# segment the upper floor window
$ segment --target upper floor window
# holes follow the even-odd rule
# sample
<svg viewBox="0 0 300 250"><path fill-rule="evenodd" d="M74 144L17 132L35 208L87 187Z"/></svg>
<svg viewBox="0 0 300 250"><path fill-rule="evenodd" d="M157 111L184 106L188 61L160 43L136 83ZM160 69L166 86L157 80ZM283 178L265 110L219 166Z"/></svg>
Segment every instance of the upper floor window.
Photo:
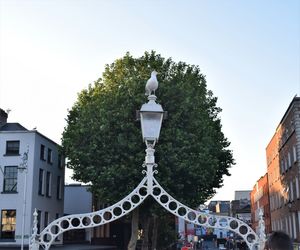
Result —
<svg viewBox="0 0 300 250"><path fill-rule="evenodd" d="M13 193L17 192L17 183L18 167L16 166L5 166L4 173L3 192L11 192Z"/></svg>
<svg viewBox="0 0 300 250"><path fill-rule="evenodd" d="M45 145L41 144L40 151L40 159L45 161L46 160L45 155Z"/></svg>
<svg viewBox="0 0 300 250"><path fill-rule="evenodd" d="M295 178L296 193L296 198L299 199L300 198L299 193L299 180L297 175Z"/></svg>
<svg viewBox="0 0 300 250"><path fill-rule="evenodd" d="M58 168L61 168L61 170L64 166L64 158L60 153L58 156Z"/></svg>
<svg viewBox="0 0 300 250"><path fill-rule="evenodd" d="M285 172L288 168L288 162L286 157L285 160Z"/></svg>
<svg viewBox="0 0 300 250"><path fill-rule="evenodd" d="M7 141L6 144L6 155L19 155L19 153L20 141Z"/></svg>
<svg viewBox="0 0 300 250"><path fill-rule="evenodd" d="M294 162L297 162L297 155L296 146L293 146L293 158Z"/></svg>
<svg viewBox="0 0 300 250"><path fill-rule="evenodd" d="M40 195L44 195L44 171L45 170L41 169L39 171L39 179L38 190L38 194Z"/></svg>
<svg viewBox="0 0 300 250"><path fill-rule="evenodd" d="M62 200L62 184L61 177L59 176L57 176L57 184L56 188L57 186L56 194L56 198L60 200L61 198Z"/></svg>
<svg viewBox="0 0 300 250"><path fill-rule="evenodd" d="M49 147L48 149L47 162L51 164L52 164L53 160L52 159L52 151Z"/></svg>
<svg viewBox="0 0 300 250"><path fill-rule="evenodd" d="M288 166L291 167L292 165L291 159L291 155L289 151L288 154Z"/></svg>
<svg viewBox="0 0 300 250"><path fill-rule="evenodd" d="M46 177L46 195L47 197L51 197L51 173L49 172L47 172Z"/></svg>

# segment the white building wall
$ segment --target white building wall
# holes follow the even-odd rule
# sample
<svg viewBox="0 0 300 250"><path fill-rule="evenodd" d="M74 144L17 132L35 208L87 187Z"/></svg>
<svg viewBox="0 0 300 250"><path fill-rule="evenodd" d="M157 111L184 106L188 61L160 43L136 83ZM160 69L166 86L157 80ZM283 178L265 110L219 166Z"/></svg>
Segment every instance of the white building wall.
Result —
<svg viewBox="0 0 300 250"><path fill-rule="evenodd" d="M63 199L59 200L56 199L56 181L57 175L61 176L63 190L64 170L64 166L62 169L58 168L58 145L40 134L36 131L0 131L0 165L3 171L5 166L19 166L22 161L21 158L24 152L29 148L28 163L26 200L25 223L24 231L25 239L25 246L29 243L28 239L32 232L33 214L35 208L40 210L49 212L50 222L55 218L55 214L59 213L61 217L63 214ZM0 218L1 216L1 211L7 209L16 210L16 222L15 241L12 242L0 239L0 247L3 245L17 245L21 244L23 210L23 203L25 172L21 173L18 170L17 181L17 193L3 193L3 187L4 177L2 172L0 172ZM42 197L38 195L39 168L42 168L52 173L52 198ZM53 164L51 165L40 160L40 143L52 149L53 159ZM11 141L14 140L20 141L20 147L19 151L20 155L16 156L6 156L6 141ZM41 226L43 230L43 222ZM62 192L62 199L63 197L63 191Z"/></svg>

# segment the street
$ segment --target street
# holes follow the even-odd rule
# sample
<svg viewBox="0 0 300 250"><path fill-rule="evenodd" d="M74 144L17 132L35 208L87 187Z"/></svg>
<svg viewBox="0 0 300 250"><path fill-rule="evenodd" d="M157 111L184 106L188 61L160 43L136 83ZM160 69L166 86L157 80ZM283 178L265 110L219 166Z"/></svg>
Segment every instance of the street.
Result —
<svg viewBox="0 0 300 250"><path fill-rule="evenodd" d="M49 249L62 250L117 250L115 247L111 246L90 245L87 244L69 244L71 245L53 246ZM8 247L0 247L0 250L19 250L21 249L20 245L19 247L10 247L6 246ZM28 247L24 247L24 249L28 250Z"/></svg>

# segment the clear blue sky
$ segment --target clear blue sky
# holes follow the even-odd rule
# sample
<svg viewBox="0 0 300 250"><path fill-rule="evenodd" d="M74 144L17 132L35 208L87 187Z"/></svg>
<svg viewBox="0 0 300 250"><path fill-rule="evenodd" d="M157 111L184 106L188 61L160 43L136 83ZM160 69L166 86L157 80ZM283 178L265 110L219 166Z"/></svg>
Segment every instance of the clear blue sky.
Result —
<svg viewBox="0 0 300 250"><path fill-rule="evenodd" d="M59 143L68 110L76 100L77 93L101 76L105 64L113 62L117 58L121 57L128 51L135 56L141 56L145 50L154 50L174 60L199 65L207 78L208 86L218 98L218 104L223 110L221 115L224 133L232 143L231 147L237 164L231 169L232 177L225 178L224 187L218 191L214 199L233 199L234 190L251 189L258 178L266 172L265 148L293 96L300 93L300 1L286 0L245 1L239 0L187 1L171 0L157 1L130 0L126 1L76 0L28 0L24 1L0 0L0 108L12 110L9 116L9 122L19 122L29 129L36 127L42 133Z"/></svg>

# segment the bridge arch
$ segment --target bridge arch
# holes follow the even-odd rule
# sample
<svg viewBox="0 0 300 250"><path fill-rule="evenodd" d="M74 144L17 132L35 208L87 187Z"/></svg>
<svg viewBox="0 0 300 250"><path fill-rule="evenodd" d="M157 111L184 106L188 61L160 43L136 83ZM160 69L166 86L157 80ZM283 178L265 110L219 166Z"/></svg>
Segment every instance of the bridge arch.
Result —
<svg viewBox="0 0 300 250"><path fill-rule="evenodd" d="M244 222L236 218L206 213L192 209L178 201L166 192L163 188L153 176L158 171L152 169L155 165L147 165L147 171L143 170L146 175L135 189L131 193L121 200L113 205L95 212L70 215L59 218L50 223L40 234L37 234L37 214L35 211L35 218L33 232L30 242L30 250L38 250L40 246L46 250L50 249L51 246L56 237L67 231L75 229L83 229L95 227L109 223L122 217L129 213L141 204L148 196L152 196L162 207L179 218L181 218L188 222L205 227L223 229L229 230L241 236L251 250L258 249L260 240L257 234Z"/></svg>

